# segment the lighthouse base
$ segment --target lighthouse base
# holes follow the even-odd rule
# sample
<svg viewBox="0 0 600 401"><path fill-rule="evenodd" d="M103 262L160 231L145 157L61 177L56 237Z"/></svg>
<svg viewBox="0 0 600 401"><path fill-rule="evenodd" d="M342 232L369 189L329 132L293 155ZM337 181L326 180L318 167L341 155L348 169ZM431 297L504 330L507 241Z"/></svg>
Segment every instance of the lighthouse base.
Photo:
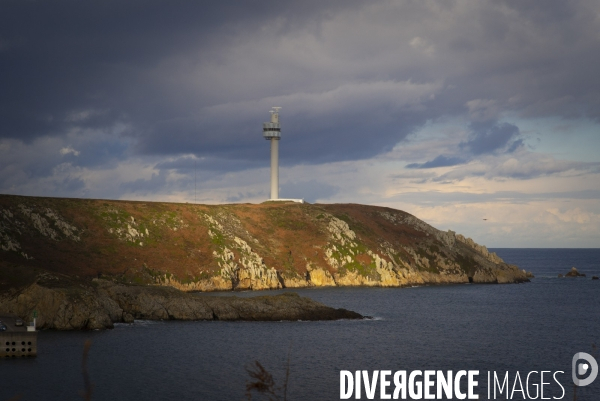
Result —
<svg viewBox="0 0 600 401"><path fill-rule="evenodd" d="M301 203L305 203L304 199L288 199L279 198L275 199L269 199L268 202L290 202Z"/></svg>

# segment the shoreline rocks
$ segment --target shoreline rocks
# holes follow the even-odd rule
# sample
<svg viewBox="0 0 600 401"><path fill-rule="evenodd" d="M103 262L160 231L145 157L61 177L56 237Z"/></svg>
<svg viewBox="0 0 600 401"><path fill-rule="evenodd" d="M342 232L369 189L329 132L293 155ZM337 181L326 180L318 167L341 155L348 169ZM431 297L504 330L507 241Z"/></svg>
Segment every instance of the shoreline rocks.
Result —
<svg viewBox="0 0 600 401"><path fill-rule="evenodd" d="M234 296L211 296L186 293L170 287L148 286L129 286L104 280L94 279L91 286L78 285L59 288L50 288L34 283L17 293L0 299L0 312L14 314L28 321L34 309L38 311L38 328L43 329L68 330L84 330L113 328L115 323L121 322L130 323L135 319L158 320L185 320L272 321L363 319L362 315L352 311L332 308L294 293L241 298Z"/></svg>

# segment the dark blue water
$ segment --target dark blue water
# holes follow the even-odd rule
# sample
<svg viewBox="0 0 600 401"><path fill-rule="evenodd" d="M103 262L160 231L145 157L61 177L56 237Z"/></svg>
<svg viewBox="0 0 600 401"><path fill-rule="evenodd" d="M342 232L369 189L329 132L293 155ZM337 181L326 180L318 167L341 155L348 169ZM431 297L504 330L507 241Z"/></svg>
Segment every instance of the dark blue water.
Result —
<svg viewBox="0 0 600 401"><path fill-rule="evenodd" d="M591 281L591 275L600 275L600 249L494 249L503 259L535 273L536 277L531 283L515 285L471 285L431 286L399 289L365 288L308 289L295 291L332 306L347 308L377 318L369 321L304 322L137 322L132 325L121 325L110 331L82 332L40 332L38 357L34 359L0 360L0 401L22 393L22 400L78 400L83 387L81 356L85 339L92 341L88 364L95 400L242 400L248 376L244 368L257 360L273 373L277 382L282 385L289 351L290 359L289 400L339 400L339 370L442 370L479 369L480 399L487 399L487 371L510 372L511 384L517 370L523 375L532 370L565 371L558 378L566 389L565 399L572 399L571 358L577 351L592 352L592 344L600 344L600 281ZM600 401L600 377L592 385L578 389L578 400ZM565 273L574 265L588 278L558 279L558 273ZM561 390L555 385L545 395L561 396ZM252 296L258 294L247 292L238 296ZM522 399L519 392L513 399Z"/></svg>

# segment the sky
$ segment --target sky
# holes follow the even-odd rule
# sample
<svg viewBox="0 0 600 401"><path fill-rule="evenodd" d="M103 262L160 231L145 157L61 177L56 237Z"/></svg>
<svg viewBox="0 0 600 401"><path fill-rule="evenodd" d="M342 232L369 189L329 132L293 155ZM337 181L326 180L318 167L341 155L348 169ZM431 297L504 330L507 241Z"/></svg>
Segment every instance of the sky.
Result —
<svg viewBox="0 0 600 401"><path fill-rule="evenodd" d="M270 197L269 142L262 139L262 128L272 106L281 106L280 197L304 199L312 203L356 203L385 206L407 211L439 229L456 231L490 247L600 247L600 9L596 0L494 1L479 0L401 1L209 1L104 0L100 2L64 1L0 0L0 193L39 196L209 203L261 203Z"/></svg>

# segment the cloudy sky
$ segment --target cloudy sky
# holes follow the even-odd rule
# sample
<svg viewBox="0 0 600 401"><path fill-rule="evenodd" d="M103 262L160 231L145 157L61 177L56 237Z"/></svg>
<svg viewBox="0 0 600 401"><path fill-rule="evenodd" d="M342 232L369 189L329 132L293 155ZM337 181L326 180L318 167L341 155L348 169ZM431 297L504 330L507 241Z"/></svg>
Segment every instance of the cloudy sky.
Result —
<svg viewBox="0 0 600 401"><path fill-rule="evenodd" d="M0 0L0 194L214 203L260 202L269 197L269 145L260 132L272 106L281 106L280 195L324 203L347 202L387 206L405 210L441 229L453 229L491 247L600 247L600 10L597 0L553 1L422 1L205 1L105 0L98 2Z"/></svg>

